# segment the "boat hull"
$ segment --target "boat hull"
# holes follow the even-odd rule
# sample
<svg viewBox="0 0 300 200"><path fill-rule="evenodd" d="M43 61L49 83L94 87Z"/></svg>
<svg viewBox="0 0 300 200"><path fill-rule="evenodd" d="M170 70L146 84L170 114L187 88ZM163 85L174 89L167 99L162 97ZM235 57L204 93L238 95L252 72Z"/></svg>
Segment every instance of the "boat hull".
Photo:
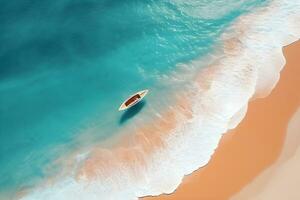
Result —
<svg viewBox="0 0 300 200"><path fill-rule="evenodd" d="M119 111L125 110L130 108L137 104L139 102L147 95L148 91L149 90L143 90L141 91L140 91L132 95L123 102L119 108ZM134 99L132 98L137 97Z"/></svg>

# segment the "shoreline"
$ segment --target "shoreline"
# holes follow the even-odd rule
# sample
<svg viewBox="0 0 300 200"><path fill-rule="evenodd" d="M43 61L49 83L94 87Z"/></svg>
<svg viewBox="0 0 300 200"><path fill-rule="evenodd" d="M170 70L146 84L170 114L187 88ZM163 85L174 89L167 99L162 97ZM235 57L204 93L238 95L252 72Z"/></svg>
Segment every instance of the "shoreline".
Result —
<svg viewBox="0 0 300 200"><path fill-rule="evenodd" d="M300 85L300 79L296 76L300 74L300 70L297 66L300 60L297 56L300 52L300 42L299 40L283 48L286 59L286 64L281 73L281 79L270 95L262 99L257 99L249 103L249 109L243 121L234 129L223 135L218 147L208 164L190 175L186 176L181 184L174 193L168 195L164 194L156 197L146 197L140 199L147 200L174 200L186 198L193 199L214 199L218 200L227 199L239 191L270 165L276 161L280 154L285 138L287 125L290 119L300 104L300 94L295 86Z"/></svg>

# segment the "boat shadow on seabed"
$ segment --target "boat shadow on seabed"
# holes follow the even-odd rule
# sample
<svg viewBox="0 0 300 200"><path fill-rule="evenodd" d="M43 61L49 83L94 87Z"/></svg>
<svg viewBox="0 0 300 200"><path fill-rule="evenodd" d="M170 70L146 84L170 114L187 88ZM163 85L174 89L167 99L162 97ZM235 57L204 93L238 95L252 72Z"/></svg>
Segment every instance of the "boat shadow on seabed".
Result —
<svg viewBox="0 0 300 200"><path fill-rule="evenodd" d="M147 103L143 100L141 101L135 105L124 112L121 117L119 121L120 126L121 125L128 121L128 120L132 118L136 115L143 109L146 104Z"/></svg>

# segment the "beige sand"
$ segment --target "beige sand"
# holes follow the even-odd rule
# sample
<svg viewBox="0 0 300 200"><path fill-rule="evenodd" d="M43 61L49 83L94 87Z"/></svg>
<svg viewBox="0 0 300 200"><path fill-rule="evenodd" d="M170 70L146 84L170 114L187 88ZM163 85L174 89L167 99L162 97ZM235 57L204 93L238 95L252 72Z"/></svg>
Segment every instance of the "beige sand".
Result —
<svg viewBox="0 0 300 200"><path fill-rule="evenodd" d="M255 100L249 104L249 109L245 118L238 127L224 136L221 141L217 150L208 165L189 176L185 178L180 187L172 195L161 195L157 197L142 198L147 200L154 199L164 199L215 200L229 199L234 194L241 190L246 185L250 182L265 169L275 162L281 152L285 137L288 123L294 113L300 104L300 91L299 93L300 80L299 76L300 72L300 41L289 46L284 50L287 61L287 63L281 74L281 78L277 86L267 98Z"/></svg>
<svg viewBox="0 0 300 200"><path fill-rule="evenodd" d="M300 180L300 173L299 175L300 164L300 106L297 112L295 113L288 126L287 135L283 149L283 150L279 158L272 166L267 169L257 177L249 184L239 192L230 199L232 200L253 200L251 199L260 200L280 200L284 199L293 200L299 200L300 198L299 186Z"/></svg>

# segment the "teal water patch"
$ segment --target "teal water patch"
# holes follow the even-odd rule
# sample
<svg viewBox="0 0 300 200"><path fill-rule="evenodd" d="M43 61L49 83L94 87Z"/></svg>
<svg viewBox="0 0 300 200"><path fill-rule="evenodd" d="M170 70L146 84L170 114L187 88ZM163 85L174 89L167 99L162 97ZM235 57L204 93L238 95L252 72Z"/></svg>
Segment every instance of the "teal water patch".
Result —
<svg viewBox="0 0 300 200"><path fill-rule="evenodd" d="M245 2L233 1L216 2L206 1L159 1L109 0L105 1L83 0L42 1L32 0L20 1L13 0L9 1L1 1L0 14L1 27L0 40L0 125L1 129L0 152L0 191L10 190L17 191L23 187L30 186L47 175L45 167L61 154L81 144L75 139L90 126L97 126L96 138L100 140L110 137L124 124L128 122L117 110L122 100L135 91L147 88L151 91L159 90L164 86L156 76L167 75L175 70L178 63L184 63L208 54L219 40L221 32L238 17L265 2L254 0ZM152 102L147 102L142 109L146 109ZM157 100L152 96L151 101Z"/></svg>

